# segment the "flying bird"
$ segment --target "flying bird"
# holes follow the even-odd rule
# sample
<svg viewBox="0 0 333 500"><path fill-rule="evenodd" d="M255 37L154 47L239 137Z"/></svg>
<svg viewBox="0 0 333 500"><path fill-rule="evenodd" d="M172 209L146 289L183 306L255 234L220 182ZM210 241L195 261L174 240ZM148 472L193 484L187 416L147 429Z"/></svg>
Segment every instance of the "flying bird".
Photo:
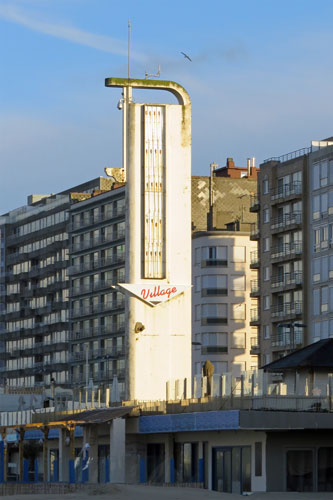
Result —
<svg viewBox="0 0 333 500"><path fill-rule="evenodd" d="M180 52L184 57L185 58L189 60L191 63L192 61L192 60L188 55L183 52Z"/></svg>

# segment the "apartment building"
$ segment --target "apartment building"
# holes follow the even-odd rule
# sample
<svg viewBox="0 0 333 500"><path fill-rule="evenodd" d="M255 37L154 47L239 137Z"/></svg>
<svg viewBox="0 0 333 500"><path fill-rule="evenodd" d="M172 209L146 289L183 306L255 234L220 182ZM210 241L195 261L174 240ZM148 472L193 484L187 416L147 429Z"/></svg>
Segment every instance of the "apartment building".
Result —
<svg viewBox="0 0 333 500"><path fill-rule="evenodd" d="M68 270L70 285L70 326L71 378L73 385L80 387L91 385L100 387L107 385L117 377L119 394L123 398L125 390L125 296L113 288L117 284L125 281L125 186L119 184L117 188L82 201L72 206L70 213L70 231L71 235L70 252L70 266Z"/></svg>
<svg viewBox="0 0 333 500"><path fill-rule="evenodd" d="M252 324L259 326L259 340L260 364L264 365L294 350L316 341L333 335L333 289L330 285L330 273L333 278L333 250L331 245L333 225L331 219L333 212L333 143L329 140L324 141L313 141L311 147L278 157L268 159L261 165L258 180L258 198L252 201L251 211L258 213L258 222L252 226L251 239L259 243L257 256L253 255L251 267L259 270L258 290L253 290L252 296L260 296L260 305L253 318Z"/></svg>
<svg viewBox="0 0 333 500"><path fill-rule="evenodd" d="M69 348L69 278L68 274L69 260L69 215L71 206L84 197L90 197L92 192L106 187L110 188L112 181L99 178L56 195L33 195L28 198L28 204L0 217L1 237L1 265L0 272L1 294L0 322L1 350L0 356L4 364L0 366L2 382L10 386L23 387L50 386L51 382L65 386L71 385L70 369L71 355Z"/></svg>
<svg viewBox="0 0 333 500"><path fill-rule="evenodd" d="M236 167L232 158L228 158L225 167L212 169L212 177L192 177L192 184L192 308L193 373L200 374L206 359L214 363L215 373L240 372L257 369L257 355L251 351L258 344L257 327L250 324L251 311L257 307L257 297L250 297L251 283L257 282L257 271L250 268L250 259L252 254L257 251L257 243L250 240L250 227L255 218L249 210L251 197L255 195L257 186L257 170L251 160L246 168Z"/></svg>

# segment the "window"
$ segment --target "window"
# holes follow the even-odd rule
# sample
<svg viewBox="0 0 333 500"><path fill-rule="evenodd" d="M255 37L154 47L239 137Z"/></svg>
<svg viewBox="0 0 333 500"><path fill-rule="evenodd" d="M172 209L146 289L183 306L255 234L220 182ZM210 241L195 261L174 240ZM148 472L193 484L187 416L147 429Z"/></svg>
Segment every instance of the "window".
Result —
<svg viewBox="0 0 333 500"><path fill-rule="evenodd" d="M201 248L195 248L195 265L199 265L201 261Z"/></svg>
<svg viewBox="0 0 333 500"><path fill-rule="evenodd" d="M227 304L203 304L202 307L202 316L201 321L202 325L217 324L227 324Z"/></svg>
<svg viewBox="0 0 333 500"><path fill-rule="evenodd" d="M269 194L269 184L268 179L264 179L263 182L263 194Z"/></svg>
<svg viewBox="0 0 333 500"><path fill-rule="evenodd" d="M212 353L219 354L228 353L228 338L227 333L218 333L210 332L208 333L202 333L202 343L201 354L208 354Z"/></svg>
<svg viewBox="0 0 333 500"><path fill-rule="evenodd" d="M313 164L313 188L314 190L327 186L328 182L328 164L327 160Z"/></svg>
<svg viewBox="0 0 333 500"><path fill-rule="evenodd" d="M245 291L245 276L239 276L233 275L235 276L231 276L231 284L232 282L231 289L234 291Z"/></svg>
<svg viewBox="0 0 333 500"><path fill-rule="evenodd" d="M269 266L265 266L264 269L264 281L269 281L270 279L270 268Z"/></svg>
<svg viewBox="0 0 333 500"><path fill-rule="evenodd" d="M316 220L320 218L320 195L318 195L313 197L313 212L312 216L313 220Z"/></svg>
<svg viewBox="0 0 333 500"><path fill-rule="evenodd" d="M287 491L296 491L298 492L313 491L313 451L301 449L302 450L291 450L287 451Z"/></svg>
<svg viewBox="0 0 333 500"><path fill-rule="evenodd" d="M201 278L200 276L196 276L195 279L195 292L199 292L201 289Z"/></svg>
<svg viewBox="0 0 333 500"><path fill-rule="evenodd" d="M313 260L313 282L315 282L320 281L320 277L321 259L319 258L317 258Z"/></svg>
<svg viewBox="0 0 333 500"><path fill-rule="evenodd" d="M269 237L267 237L263 239L263 251L266 252L270 250L270 241Z"/></svg>
<svg viewBox="0 0 333 500"><path fill-rule="evenodd" d="M269 339L270 337L270 325L264 325L264 339Z"/></svg>
<svg viewBox="0 0 333 500"><path fill-rule="evenodd" d="M202 278L202 296L219 295L227 295L227 275L203 275Z"/></svg>
<svg viewBox="0 0 333 500"><path fill-rule="evenodd" d="M263 221L264 223L268 223L270 220L270 215L269 208L265 208L263 211Z"/></svg>
<svg viewBox="0 0 333 500"><path fill-rule="evenodd" d="M255 442L255 476L262 476L262 442Z"/></svg>
<svg viewBox="0 0 333 500"><path fill-rule="evenodd" d="M232 336L232 348L241 349L245 349L246 345L246 336L245 332L234 332Z"/></svg>
<svg viewBox="0 0 333 500"><path fill-rule="evenodd" d="M265 365L269 363L270 363L271 359L271 358L270 354L265 354L264 357L264 363Z"/></svg>
<svg viewBox="0 0 333 500"><path fill-rule="evenodd" d="M333 491L333 478L332 474L333 466L333 447L323 447L318 449L318 491Z"/></svg>
<svg viewBox="0 0 333 500"><path fill-rule="evenodd" d="M200 320L201 316L201 307L200 305L196 305L195 308L195 320L198 321Z"/></svg>
<svg viewBox="0 0 333 500"><path fill-rule="evenodd" d="M209 247L203 247L202 252L203 266L227 266L227 246L211 246Z"/></svg>
<svg viewBox="0 0 333 500"><path fill-rule="evenodd" d="M270 308L270 297L271 296L267 295L265 296L264 297L264 310L269 310Z"/></svg>
<svg viewBox="0 0 333 500"><path fill-rule="evenodd" d="M234 246L233 249L233 257L232 261L235 262L245 262L246 260L246 247L242 246Z"/></svg>

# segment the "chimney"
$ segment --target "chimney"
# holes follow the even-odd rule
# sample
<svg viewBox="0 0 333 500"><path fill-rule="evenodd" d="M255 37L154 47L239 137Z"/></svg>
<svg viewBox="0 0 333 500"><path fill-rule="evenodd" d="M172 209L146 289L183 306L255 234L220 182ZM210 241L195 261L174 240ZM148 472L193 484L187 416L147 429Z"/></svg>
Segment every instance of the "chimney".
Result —
<svg viewBox="0 0 333 500"><path fill-rule="evenodd" d="M228 157L227 160L227 168L233 168L235 165L232 157Z"/></svg>
<svg viewBox="0 0 333 500"><path fill-rule="evenodd" d="M249 158L247 158L247 176L250 177L251 175L251 159Z"/></svg>

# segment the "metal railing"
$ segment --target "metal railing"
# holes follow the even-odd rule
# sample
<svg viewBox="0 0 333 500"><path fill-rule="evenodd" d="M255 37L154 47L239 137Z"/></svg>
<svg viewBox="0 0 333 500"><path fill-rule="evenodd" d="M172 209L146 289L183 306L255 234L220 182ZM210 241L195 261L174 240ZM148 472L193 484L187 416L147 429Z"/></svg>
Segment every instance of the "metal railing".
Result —
<svg viewBox="0 0 333 500"><path fill-rule="evenodd" d="M250 208L255 208L259 207L260 202L259 199L258 195L250 195Z"/></svg>
<svg viewBox="0 0 333 500"><path fill-rule="evenodd" d="M271 219L271 229L282 228L280 227L285 228L286 226L298 224L302 224L302 212L294 212L296 213L292 213L279 216L275 217Z"/></svg>
<svg viewBox="0 0 333 500"><path fill-rule="evenodd" d="M297 315L302 314L303 310L303 302L301 301L298 301L294 302L287 302L283 304L280 304L272 306L271 311L272 317L281 317L291 315Z"/></svg>
<svg viewBox="0 0 333 500"><path fill-rule="evenodd" d="M124 347L112 347L110 348L103 348L92 350L88 350L88 358L90 360L101 358L107 359L111 358L124 356ZM87 359L86 356L87 356L86 351L82 351L78 352L71 353L71 361L75 362L84 361Z"/></svg>
<svg viewBox="0 0 333 500"><path fill-rule="evenodd" d="M251 286L251 293L259 293L260 288L259 285L260 284L259 280L251 280L250 284Z"/></svg>
<svg viewBox="0 0 333 500"><path fill-rule="evenodd" d="M73 287L70 291L70 296L73 297L92 292L104 289L111 289L112 285L114 285L114 280L103 280L99 281L96 281L95 283L84 285L82 285L78 287ZM120 276L120 280L121 282L121 278Z"/></svg>
<svg viewBox="0 0 333 500"><path fill-rule="evenodd" d="M70 266L67 271L69 275L77 274L78 273L89 271L101 268L101 267L105 267L119 263L123 263L125 260L125 253L121 253L107 258L95 260L87 262L77 265Z"/></svg>
<svg viewBox="0 0 333 500"><path fill-rule="evenodd" d="M71 335L71 340L74 341L94 337L124 332L125 324L126 323L122 322L117 325L113 325L101 327L86 329L88 330L73 331Z"/></svg>
<svg viewBox="0 0 333 500"><path fill-rule="evenodd" d="M250 310L250 322L258 322L260 317L259 312L259 308L254 308Z"/></svg>
<svg viewBox="0 0 333 500"><path fill-rule="evenodd" d="M302 284L303 277L303 273L301 272L292 272L290 273L285 273L281 275L273 275L271 279L271 286L274 287L278 287L292 285Z"/></svg>
<svg viewBox="0 0 333 500"><path fill-rule="evenodd" d="M253 237L258 237L259 235L259 227L257 223L251 223L250 236Z"/></svg>
<svg viewBox="0 0 333 500"><path fill-rule="evenodd" d="M125 301L123 297L122 299L121 299L103 304L99 304L95 306L81 307L83 308L74 309L71 313L71 317L74 318L89 315L96 313L100 313L106 311L108 311L125 307Z"/></svg>
<svg viewBox="0 0 333 500"><path fill-rule="evenodd" d="M302 182L300 181L296 181L289 184L287 184L278 187L271 192L271 200L275 200L288 197L293 195L297 195L302 194Z"/></svg>
<svg viewBox="0 0 333 500"><path fill-rule="evenodd" d="M288 243L272 247L271 254L271 258L277 258L295 255L301 255L303 250L303 247L302 242L291 242L293 243Z"/></svg>
<svg viewBox="0 0 333 500"><path fill-rule="evenodd" d="M255 250L250 252L250 264L255 265L259 264L259 255L258 250Z"/></svg>
<svg viewBox="0 0 333 500"><path fill-rule="evenodd" d="M286 154L276 157L272 157L264 160L263 163L266 163L274 161L275 162L279 162L281 163L309 154L312 150L311 146L307 148L302 148Z"/></svg>
<svg viewBox="0 0 333 500"><path fill-rule="evenodd" d="M78 221L71 222L69 226L69 230L73 231L92 225L125 215L125 205L124 207L120 209L116 209L109 212L107 212L96 217L92 216L86 217Z"/></svg>
<svg viewBox="0 0 333 500"><path fill-rule="evenodd" d="M101 245L105 243L113 242L117 240L125 238L125 230L116 230L112 234L99 237L95 238L92 238L78 242L72 243L70 247L72 252L75 252Z"/></svg>
<svg viewBox="0 0 333 500"><path fill-rule="evenodd" d="M281 347L292 348L298 346L298 347L303 344L303 332L298 330L294 329L294 331L285 332L274 335L271 338L271 343L272 347Z"/></svg>

